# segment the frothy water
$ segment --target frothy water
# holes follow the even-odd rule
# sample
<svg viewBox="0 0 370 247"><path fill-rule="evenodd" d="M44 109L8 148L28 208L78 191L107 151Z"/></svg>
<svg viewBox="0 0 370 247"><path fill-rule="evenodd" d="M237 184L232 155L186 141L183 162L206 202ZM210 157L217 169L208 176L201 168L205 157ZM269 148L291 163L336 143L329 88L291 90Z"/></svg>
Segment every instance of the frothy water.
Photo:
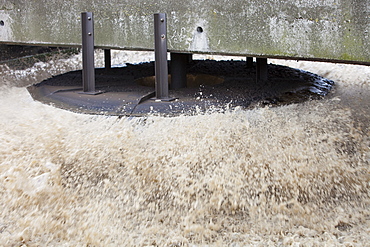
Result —
<svg viewBox="0 0 370 247"><path fill-rule="evenodd" d="M196 116L128 118L82 115L58 109L33 101L24 87L52 73L46 68L53 67L57 73L76 68L80 58L76 56L68 59L36 64L27 72L2 69L0 95L0 199L0 237L2 246L259 246L291 245L314 246L366 246L370 241L370 176L369 172L370 154L370 68L363 66L276 61L308 70L337 81L337 91L327 99L273 108L264 107L251 110L237 109L229 112L204 114ZM22 82L22 73L28 73L28 82Z"/></svg>

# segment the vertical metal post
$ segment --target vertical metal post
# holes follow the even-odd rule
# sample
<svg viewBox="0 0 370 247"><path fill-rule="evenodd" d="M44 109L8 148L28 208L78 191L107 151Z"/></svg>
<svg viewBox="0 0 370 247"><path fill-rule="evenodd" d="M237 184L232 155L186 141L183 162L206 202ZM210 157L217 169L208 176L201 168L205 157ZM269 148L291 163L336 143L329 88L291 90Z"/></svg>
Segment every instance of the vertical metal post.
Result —
<svg viewBox="0 0 370 247"><path fill-rule="evenodd" d="M256 58L256 65L257 63L256 70L256 81L259 82L267 81L267 58Z"/></svg>
<svg viewBox="0 0 370 247"><path fill-rule="evenodd" d="M155 81L156 99L168 101L173 99L169 99L168 73L167 52L167 22L165 13L155 13L154 16L154 29L155 51Z"/></svg>
<svg viewBox="0 0 370 247"><path fill-rule="evenodd" d="M186 77L187 71L187 65L191 56L191 54L173 53L171 53L171 89L176 89L183 88L187 87L187 75Z"/></svg>
<svg viewBox="0 0 370 247"><path fill-rule="evenodd" d="M104 55L105 69L107 70L111 69L111 50L109 49L104 49Z"/></svg>
<svg viewBox="0 0 370 247"><path fill-rule="evenodd" d="M193 60L193 54L187 54L188 56L188 63L191 63Z"/></svg>
<svg viewBox="0 0 370 247"><path fill-rule="evenodd" d="M95 79L94 56L94 35L93 16L92 12L81 12L82 30L82 52L83 68L82 72L83 86L83 93L95 93Z"/></svg>
<svg viewBox="0 0 370 247"><path fill-rule="evenodd" d="M247 68L252 68L253 66L253 57L247 57L246 60L246 64Z"/></svg>

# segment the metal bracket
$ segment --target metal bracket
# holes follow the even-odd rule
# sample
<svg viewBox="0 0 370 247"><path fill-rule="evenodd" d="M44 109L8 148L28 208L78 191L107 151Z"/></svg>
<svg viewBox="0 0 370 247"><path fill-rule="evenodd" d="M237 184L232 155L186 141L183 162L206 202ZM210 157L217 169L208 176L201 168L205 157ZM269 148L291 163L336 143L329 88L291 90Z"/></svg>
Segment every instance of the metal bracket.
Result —
<svg viewBox="0 0 370 247"><path fill-rule="evenodd" d="M252 68L253 66L253 57L246 57L246 64L247 68Z"/></svg>
<svg viewBox="0 0 370 247"><path fill-rule="evenodd" d="M168 71L167 52L167 21L165 13L155 13L154 16L154 29L155 51L155 89L156 95L155 100L166 101L170 101L176 99L169 97Z"/></svg>
<svg viewBox="0 0 370 247"><path fill-rule="evenodd" d="M186 88L187 86L187 65L192 56L191 54L177 53L171 53L171 89L175 89Z"/></svg>
<svg viewBox="0 0 370 247"><path fill-rule="evenodd" d="M93 95L104 93L101 91L95 91L95 79L94 56L94 33L93 12L81 12L82 32L82 53L83 67L82 72L83 88L83 92L79 93Z"/></svg>
<svg viewBox="0 0 370 247"><path fill-rule="evenodd" d="M109 49L104 49L104 58L105 66L105 70L110 70L111 68L111 50Z"/></svg>
<svg viewBox="0 0 370 247"><path fill-rule="evenodd" d="M267 67L267 58L256 58L256 82L263 82L267 81L268 74Z"/></svg>

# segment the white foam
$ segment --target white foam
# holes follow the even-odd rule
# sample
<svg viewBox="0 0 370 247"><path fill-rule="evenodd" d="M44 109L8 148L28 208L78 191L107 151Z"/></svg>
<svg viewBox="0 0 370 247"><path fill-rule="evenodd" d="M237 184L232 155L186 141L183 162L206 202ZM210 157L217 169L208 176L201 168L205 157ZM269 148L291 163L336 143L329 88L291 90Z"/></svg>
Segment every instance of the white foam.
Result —
<svg viewBox="0 0 370 247"><path fill-rule="evenodd" d="M326 245L366 245L369 241L369 180L370 139L369 118L366 102L355 109L346 104L348 95L339 89L331 98L275 108L258 108L246 111L239 109L226 112L168 118L153 116L142 118L123 118L82 115L58 109L33 101L25 88L9 86L11 82L18 83L22 76L40 78L46 75L43 71L53 67L55 74L62 67L67 70L75 65L76 57L67 60L35 65L34 70L6 72L0 77L9 81L0 89L0 207L0 238L5 246L21 245L76 246L84 245L107 246L177 246ZM301 62L298 66L336 80L338 87L370 89L369 69L361 66ZM120 63L131 62L129 57Z"/></svg>

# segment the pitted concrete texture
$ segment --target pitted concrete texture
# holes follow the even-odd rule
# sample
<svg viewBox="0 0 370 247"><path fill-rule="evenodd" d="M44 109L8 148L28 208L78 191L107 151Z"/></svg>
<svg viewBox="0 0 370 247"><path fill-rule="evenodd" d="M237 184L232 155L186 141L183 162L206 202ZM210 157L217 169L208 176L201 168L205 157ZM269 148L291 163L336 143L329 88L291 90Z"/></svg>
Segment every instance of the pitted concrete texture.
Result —
<svg viewBox="0 0 370 247"><path fill-rule="evenodd" d="M54 0L20 0L14 1L0 0L0 43L16 43L79 46L81 42L81 32L80 13L86 11L93 12L95 24L95 43L97 47L136 50L154 50L153 31L153 13L168 13L168 49L172 51L198 53L228 54L235 55L340 61L354 63L370 64L370 0L220 0L216 1L204 0L184 0L180 1L168 0L151 1L109 0L66 1Z"/></svg>

